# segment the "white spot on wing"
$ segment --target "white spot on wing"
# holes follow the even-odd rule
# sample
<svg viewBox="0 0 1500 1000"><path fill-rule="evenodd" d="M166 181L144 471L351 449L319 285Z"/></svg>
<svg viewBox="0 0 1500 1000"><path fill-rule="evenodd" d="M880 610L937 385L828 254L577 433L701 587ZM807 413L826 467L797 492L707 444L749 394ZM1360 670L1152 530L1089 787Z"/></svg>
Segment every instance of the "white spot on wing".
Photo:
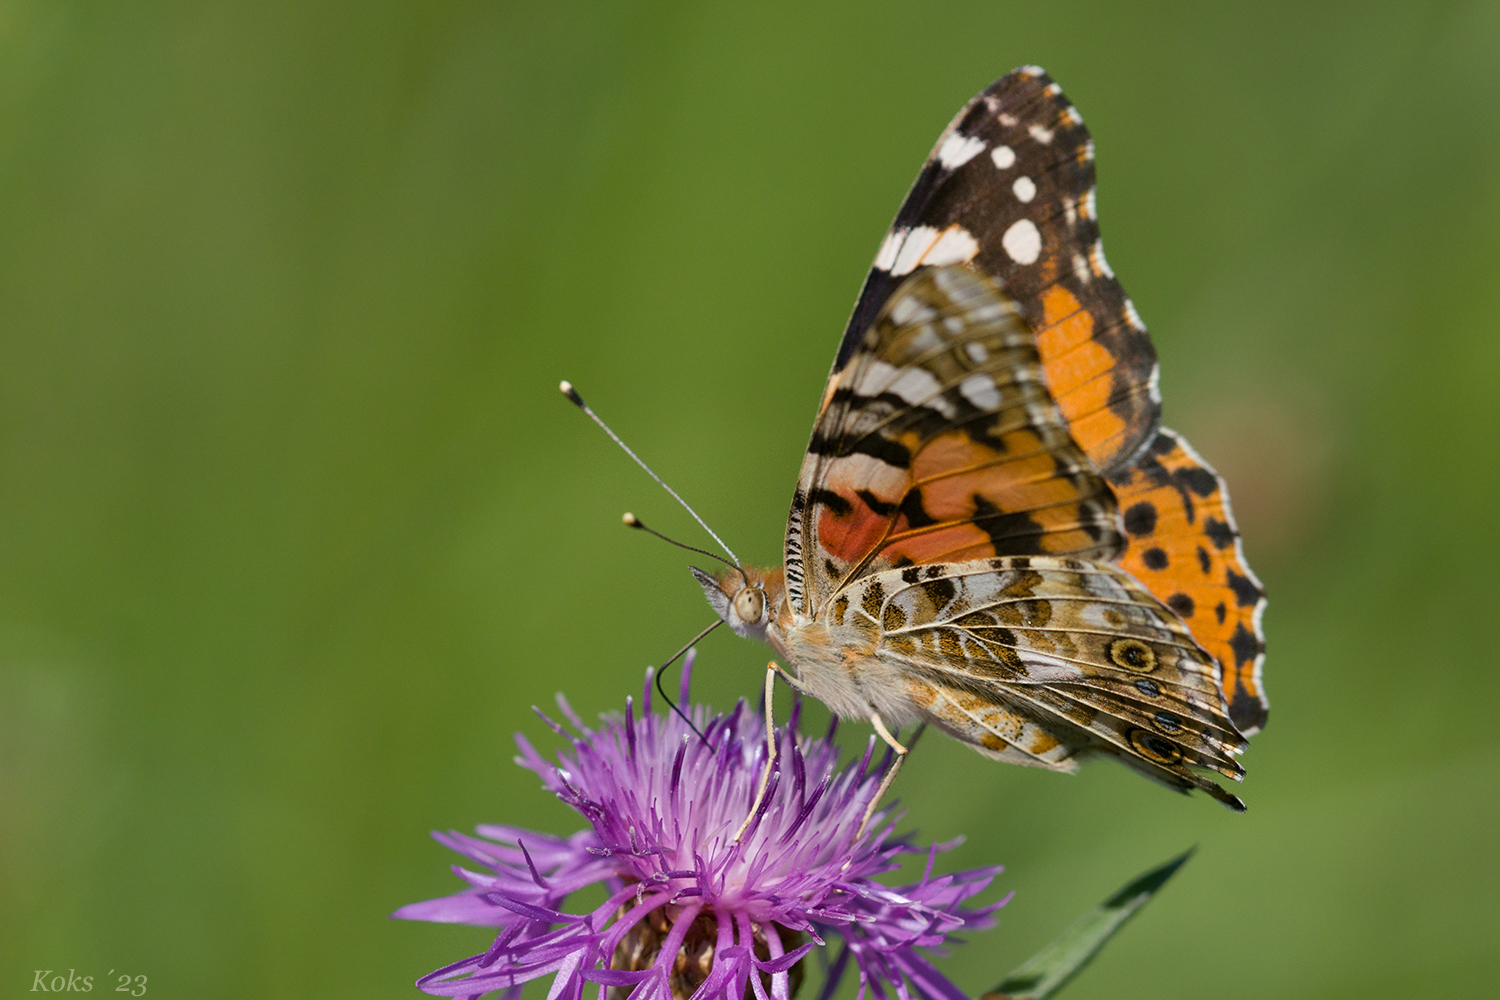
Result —
<svg viewBox="0 0 1500 1000"><path fill-rule="evenodd" d="M908 402L920 401L926 393L940 389L936 378L923 370L902 368L879 359L868 361L857 382L851 387L858 395L872 397L888 392L895 392ZM905 383L906 392L896 389L894 385L910 372L915 376ZM925 378L926 386L919 384Z"/></svg>
<svg viewBox="0 0 1500 1000"><path fill-rule="evenodd" d="M976 364L982 364L988 359L989 354L986 348L979 342L971 341L965 345L964 349L970 360Z"/></svg>
<svg viewBox="0 0 1500 1000"><path fill-rule="evenodd" d="M1012 186L1012 190L1017 199L1024 203L1030 203L1036 194L1036 187L1033 181L1027 176L1020 176Z"/></svg>
<svg viewBox="0 0 1500 1000"><path fill-rule="evenodd" d="M1083 124L1081 116L1074 107L1068 106L1063 113L1071 125L1079 125Z"/></svg>
<svg viewBox="0 0 1500 1000"><path fill-rule="evenodd" d="M893 323L900 326L905 326L920 322L927 322L937 315L933 309L917 297L908 295L897 299L892 305L889 316Z"/></svg>
<svg viewBox="0 0 1500 1000"><path fill-rule="evenodd" d="M935 376L923 369L914 367L904 369L890 385L887 391L894 393L907 403L914 405L927 405L939 411L946 417L954 417L956 412L951 403L941 397L941 384Z"/></svg>
<svg viewBox="0 0 1500 1000"><path fill-rule="evenodd" d="M921 261L923 256L939 237L937 230L927 226L919 226L911 229L905 236L889 270L892 275L898 276L910 273Z"/></svg>
<svg viewBox="0 0 1500 1000"><path fill-rule="evenodd" d="M985 410L995 410L1000 407L1002 400L1001 394L990 375L976 374L965 379L959 386L961 394L978 408Z"/></svg>
<svg viewBox="0 0 1500 1000"><path fill-rule="evenodd" d="M1052 131L1038 124L1033 123L1028 128L1029 133L1036 141L1045 145L1052 142L1054 135Z"/></svg>
<svg viewBox="0 0 1500 1000"><path fill-rule="evenodd" d="M1101 242L1096 240L1089 250L1090 262L1095 274L1113 278L1114 274L1108 263L1103 250Z"/></svg>
<svg viewBox="0 0 1500 1000"><path fill-rule="evenodd" d="M1007 128L1014 127L1018 121L1014 116L1007 113L1000 113L996 118L1002 126Z"/></svg>
<svg viewBox="0 0 1500 1000"><path fill-rule="evenodd" d="M1074 254L1072 261L1075 275L1081 284L1087 284L1093 279L1087 262L1083 256L1079 254Z"/></svg>
<svg viewBox="0 0 1500 1000"><path fill-rule="evenodd" d="M938 151L938 159L947 169L955 169L967 162L984 150L986 143L982 139L966 136L956 132L944 140Z"/></svg>
<svg viewBox="0 0 1500 1000"><path fill-rule="evenodd" d="M906 357L918 357L929 353L944 350L947 345L943 338L937 333L935 328L930 322L926 322L916 328L916 332L907 343ZM936 315L928 308L927 318L931 318Z"/></svg>
<svg viewBox="0 0 1500 1000"><path fill-rule="evenodd" d="M1077 209L1075 201L1071 197L1063 196L1062 200L1067 223L1070 228L1076 224L1077 218Z"/></svg>
<svg viewBox="0 0 1500 1000"><path fill-rule="evenodd" d="M930 248L921 260L923 264L935 266L956 263L966 263L974 257L978 249L978 243L967 230L955 224L950 226Z"/></svg>
<svg viewBox="0 0 1500 1000"><path fill-rule="evenodd" d="M890 231L883 240L874 262L875 268L889 272L894 264L897 254L907 233L905 229Z"/></svg>
<svg viewBox="0 0 1500 1000"><path fill-rule="evenodd" d="M878 458L860 453L839 457L829 468L830 479L835 479L851 487L850 492L855 488L867 488L878 497L882 495L900 497L910 485L907 470L895 468Z"/></svg>
<svg viewBox="0 0 1500 1000"><path fill-rule="evenodd" d="M1096 218L1096 200L1095 189L1091 187L1084 196L1081 205L1081 213L1084 218L1091 219Z"/></svg>
<svg viewBox="0 0 1500 1000"><path fill-rule="evenodd" d="M1132 302L1129 298L1125 298L1124 309L1127 320L1133 328L1141 332L1146 332L1147 329Z"/></svg>
<svg viewBox="0 0 1500 1000"><path fill-rule="evenodd" d="M991 158L997 168L1003 170L1010 168L1015 163L1016 157L1014 152L1008 145L998 145L991 150Z"/></svg>
<svg viewBox="0 0 1500 1000"><path fill-rule="evenodd" d="M1002 236L1002 245L1008 255L1016 262L1022 264L1031 264L1039 257L1041 249L1041 236L1035 224L1030 219L1021 219L1010 226Z"/></svg>

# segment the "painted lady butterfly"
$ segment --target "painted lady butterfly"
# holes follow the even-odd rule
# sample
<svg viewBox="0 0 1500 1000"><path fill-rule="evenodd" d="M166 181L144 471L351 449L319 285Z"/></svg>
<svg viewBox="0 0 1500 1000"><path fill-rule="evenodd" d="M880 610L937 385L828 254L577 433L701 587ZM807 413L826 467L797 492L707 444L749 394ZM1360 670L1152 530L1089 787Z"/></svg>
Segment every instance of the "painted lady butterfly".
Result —
<svg viewBox="0 0 1500 1000"><path fill-rule="evenodd" d="M1106 753L1171 788L1200 788L1239 812L1244 804L1199 771L1241 780L1244 737L1262 728L1268 708L1261 684L1263 590L1245 562L1223 482L1176 433L1158 427L1157 364L1147 330L1104 259L1095 209L1093 145L1078 113L1043 71L1028 66L1003 77L968 103L941 136L880 247L834 361L792 502L781 569L729 568L715 576L694 570L715 610L737 633L767 641L791 667L785 678L844 717L865 718L904 756L888 729L925 722L999 760L1069 772L1087 754Z"/></svg>

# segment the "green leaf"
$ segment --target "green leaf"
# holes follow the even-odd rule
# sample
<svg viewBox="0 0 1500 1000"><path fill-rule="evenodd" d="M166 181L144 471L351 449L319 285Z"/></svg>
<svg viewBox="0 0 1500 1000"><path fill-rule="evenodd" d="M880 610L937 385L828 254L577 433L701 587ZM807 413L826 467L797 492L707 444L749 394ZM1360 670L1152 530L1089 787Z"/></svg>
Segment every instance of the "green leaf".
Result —
<svg viewBox="0 0 1500 1000"><path fill-rule="evenodd" d="M1087 964L1128 920L1147 903L1191 856L1195 847L1172 860L1140 875L1094 909L1079 919L1060 936L1015 970L991 991L982 996L980 1000L1041 1000L1052 996Z"/></svg>

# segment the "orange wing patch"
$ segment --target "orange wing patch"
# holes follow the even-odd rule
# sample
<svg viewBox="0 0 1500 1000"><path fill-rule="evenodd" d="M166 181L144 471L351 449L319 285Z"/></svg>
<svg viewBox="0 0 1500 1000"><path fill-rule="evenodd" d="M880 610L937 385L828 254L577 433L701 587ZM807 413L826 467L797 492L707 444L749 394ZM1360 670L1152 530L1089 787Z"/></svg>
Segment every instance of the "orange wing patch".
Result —
<svg viewBox="0 0 1500 1000"><path fill-rule="evenodd" d="M1268 706L1261 677L1265 646L1261 620L1266 603L1264 590L1244 559L1225 484L1179 435L1163 427L1135 465L1111 477L1129 544L1118 562L1187 623L1196 641L1219 661L1222 669L1221 684L1231 719L1244 735L1253 735L1266 725Z"/></svg>
<svg viewBox="0 0 1500 1000"><path fill-rule="evenodd" d="M1074 439L1096 463L1104 466L1124 448L1134 444L1127 441L1132 429L1111 407L1116 359L1104 345L1094 338L1094 317L1065 286L1055 284L1042 293L1043 325L1037 332L1037 347L1047 375L1049 385Z"/></svg>
<svg viewBox="0 0 1500 1000"><path fill-rule="evenodd" d="M794 500L787 536L788 594L797 610L811 614L846 581L899 566L1011 555L1076 555L1107 560L1120 551L1117 510L1107 484L1072 438L1049 393L1031 329L1015 305L989 277L955 265L918 271L892 294L849 364L837 374L816 424Z"/></svg>

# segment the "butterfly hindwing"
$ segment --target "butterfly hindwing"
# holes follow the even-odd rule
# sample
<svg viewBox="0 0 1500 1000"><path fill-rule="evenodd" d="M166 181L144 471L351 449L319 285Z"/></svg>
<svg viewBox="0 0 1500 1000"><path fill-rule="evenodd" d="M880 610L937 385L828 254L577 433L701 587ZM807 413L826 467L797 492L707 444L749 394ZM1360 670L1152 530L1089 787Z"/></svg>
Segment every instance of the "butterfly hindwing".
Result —
<svg viewBox="0 0 1500 1000"><path fill-rule="evenodd" d="M887 234L856 305L834 365L836 373L854 357L863 336L894 289L917 268L964 262L996 279L1036 331L1038 347L1054 397L1077 442L1101 470L1126 466L1152 436L1160 413L1156 358L1147 330L1104 258L1096 212L1093 144L1078 112L1042 69L1025 66L1000 79L967 103L940 137Z"/></svg>
<svg viewBox="0 0 1500 1000"><path fill-rule="evenodd" d="M933 723L991 756L1056 769L1070 769L1075 755L1091 751L1115 756L1159 781L1184 790L1199 786L1237 809L1240 802L1189 767L1209 768L1238 781L1244 771L1233 758L1244 749L1244 741L1224 712L1217 662L1196 644L1178 617L1125 573L1113 566L1074 559L1014 557L890 570L853 582L830 608L830 625L862 625L877 631L881 660L899 664L908 695Z"/></svg>
<svg viewBox="0 0 1500 1000"><path fill-rule="evenodd" d="M1134 466L1111 476L1129 543L1119 563L1184 620L1198 642L1222 663L1223 691L1230 716L1243 734L1252 735L1265 726L1268 704L1260 678L1265 646L1261 620L1266 603L1265 592L1245 560L1224 482L1178 434L1163 427Z"/></svg>
<svg viewBox="0 0 1500 1000"><path fill-rule="evenodd" d="M786 542L786 586L794 610L811 615L848 579L900 566L1008 555L1044 554L1112 558L1121 548L1117 510L1108 486L1072 438L1047 389L1031 330L1014 303L983 275L958 265L918 270L890 296L848 363L830 380L794 495Z"/></svg>

